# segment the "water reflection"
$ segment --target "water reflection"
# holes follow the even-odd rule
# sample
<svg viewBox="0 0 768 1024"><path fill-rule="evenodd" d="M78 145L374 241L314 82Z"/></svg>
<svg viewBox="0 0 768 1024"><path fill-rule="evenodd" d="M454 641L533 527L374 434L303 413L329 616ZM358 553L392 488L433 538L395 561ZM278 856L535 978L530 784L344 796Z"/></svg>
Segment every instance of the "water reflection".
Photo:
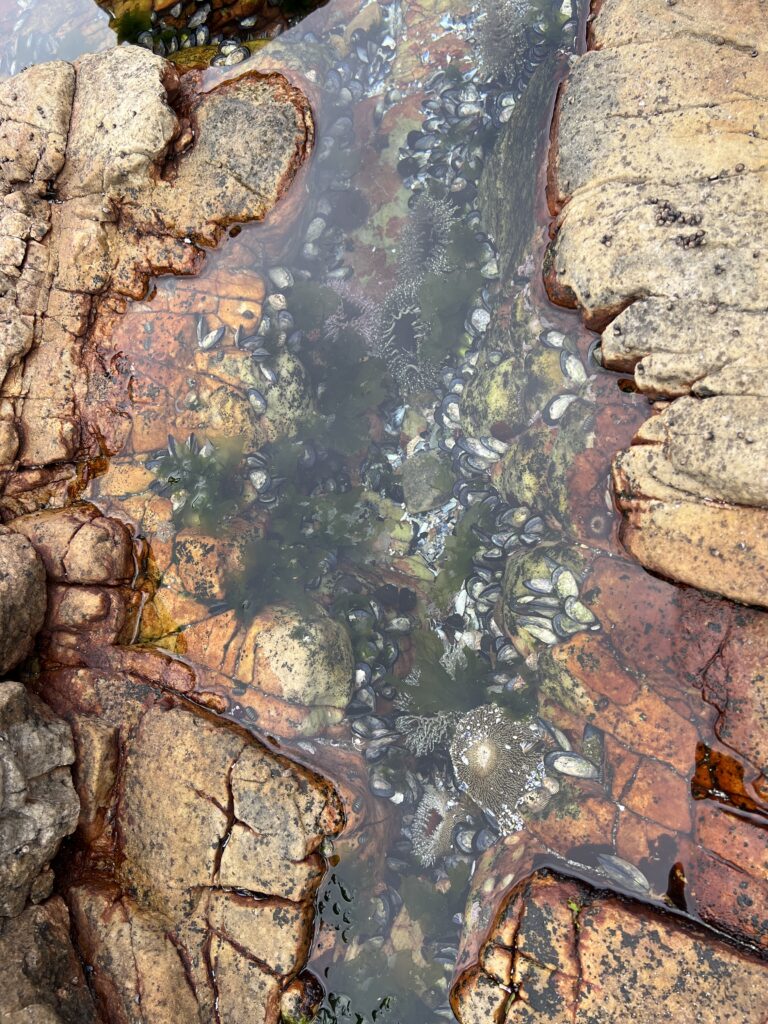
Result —
<svg viewBox="0 0 768 1024"><path fill-rule="evenodd" d="M688 785L713 722L679 639L692 607L687 593L657 582L620 557L608 487L609 460L645 416L646 406L599 369L592 337L543 298L538 274L548 226L541 169L553 98L577 29L570 4L502 2L456 13L446 3L357 5L346 0L320 11L233 71L208 71L207 87L251 69L279 69L310 91L318 127L315 153L288 198L264 224L236 231L195 280L160 280L148 300L131 304L100 353L115 380L103 442L116 455L86 493L108 512L129 518L147 542L146 597L137 639L186 661L196 672L195 694L337 780L350 814L347 832L328 855L332 874L321 893L314 963L329 990L319 1020L390 1020L413 1024L449 1017L448 986L455 967L470 964L505 891L536 864L553 863L602 885L695 913L684 879L695 862L694 816Z"/></svg>
<svg viewBox="0 0 768 1024"><path fill-rule="evenodd" d="M114 45L114 36L109 27L109 15L90 0L5 0L0 7L0 79L15 74L30 65L52 60L73 60L86 53L98 52Z"/></svg>

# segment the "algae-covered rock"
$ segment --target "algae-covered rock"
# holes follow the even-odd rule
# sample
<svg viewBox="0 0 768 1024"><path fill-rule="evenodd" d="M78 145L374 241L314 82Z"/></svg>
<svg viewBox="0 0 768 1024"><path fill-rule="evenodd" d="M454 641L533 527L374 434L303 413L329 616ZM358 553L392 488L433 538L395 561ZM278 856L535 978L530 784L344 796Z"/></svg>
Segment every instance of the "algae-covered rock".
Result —
<svg viewBox="0 0 768 1024"><path fill-rule="evenodd" d="M480 182L479 199L487 230L495 239L500 258L502 278L519 265L530 245L536 221L538 170L543 152L548 140L550 99L558 58L552 57L537 69L506 125L486 166Z"/></svg>
<svg viewBox="0 0 768 1024"><path fill-rule="evenodd" d="M427 511L442 504L450 497L453 481L449 460L437 451L422 451L407 459L402 467L402 484L407 508L410 513L417 513Z"/></svg>
<svg viewBox="0 0 768 1024"><path fill-rule="evenodd" d="M491 434L495 431L509 429L518 423L522 417L520 390L521 374L521 357L513 355L494 366L485 366L471 380L462 396L462 418L468 429L474 436Z"/></svg>
<svg viewBox="0 0 768 1024"><path fill-rule="evenodd" d="M306 613L285 607L273 607L256 617L248 628L241 647L238 675L251 668L254 685L287 701L309 706L345 707L351 696L353 665L351 642L345 628L317 609L315 613Z"/></svg>

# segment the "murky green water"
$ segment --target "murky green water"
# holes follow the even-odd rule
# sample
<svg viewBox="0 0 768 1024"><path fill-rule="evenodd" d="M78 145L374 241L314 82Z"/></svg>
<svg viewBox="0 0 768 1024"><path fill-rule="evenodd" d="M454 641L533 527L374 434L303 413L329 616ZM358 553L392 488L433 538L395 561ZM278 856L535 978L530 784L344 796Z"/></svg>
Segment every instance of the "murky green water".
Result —
<svg viewBox="0 0 768 1024"><path fill-rule="evenodd" d="M553 863L605 885L663 903L676 850L660 842L632 860L603 820L575 829L584 792L600 807L618 806L603 719L572 698L553 651L573 642L602 642L593 565L620 555L606 473L610 453L592 457L600 415L626 439L643 416L642 402L618 391L593 358L593 339L572 315L548 305L539 278L548 225L542 171L554 94L576 44L578 11L556 0L485 2L466 8L426 0L423 4L333 5L313 14L262 53L305 75L315 88L316 149L299 182L301 206L235 233L192 284L160 280L151 298L130 308L122 341L134 395L132 434L87 496L137 523L155 556L155 590L140 636L224 677L229 716L263 733L253 686L194 646L199 622L233 621L242 630L277 603L313 616L320 605L349 634L355 662L353 699L328 729L278 737L290 753L335 775L349 799L350 828L329 853L330 870L320 894L314 969L328 990L319 1020L418 1024L452 1017L447 994L462 939L467 891L479 866L522 836L532 839L531 863ZM178 581L178 540L182 532L243 540L241 561L212 593ZM59 32L45 52L68 58L100 37L101 18L93 16L91 37ZM213 395L224 380L246 413L212 422ZM233 315L222 282L239 273L250 280ZM4 70L41 51L21 42L1 53ZM489 888L489 911L504 885Z"/></svg>

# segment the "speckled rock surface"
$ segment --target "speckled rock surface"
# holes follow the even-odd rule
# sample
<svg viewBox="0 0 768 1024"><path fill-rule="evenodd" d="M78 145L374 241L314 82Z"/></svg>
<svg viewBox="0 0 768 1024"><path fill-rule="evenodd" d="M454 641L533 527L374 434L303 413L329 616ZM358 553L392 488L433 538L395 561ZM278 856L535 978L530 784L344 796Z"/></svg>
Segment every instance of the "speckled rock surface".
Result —
<svg viewBox="0 0 768 1024"><path fill-rule="evenodd" d="M82 668L62 669L48 677L48 700L72 722L78 748L77 786L83 809L75 854L63 879L63 891L72 913L77 947L93 969L90 978L104 1019L124 1021L210 1021L215 1003L228 1006L228 1021L275 1021L283 992L292 987L305 965L312 936L313 896L323 876L324 861L317 851L326 836L337 833L343 823L339 802L328 784L271 753L246 734L157 692L146 679L135 675L127 658L121 676ZM147 672L160 678L164 663L148 653Z"/></svg>
<svg viewBox="0 0 768 1024"><path fill-rule="evenodd" d="M49 896L53 883L53 874L48 865L56 853L62 839L74 831L78 818L79 804L72 782L70 766L75 757L70 728L36 698L28 696L22 683L3 681L0 685L0 917L15 916L22 911L29 897L37 903Z"/></svg>
<svg viewBox="0 0 768 1024"><path fill-rule="evenodd" d="M768 513L764 485L768 439L764 426L766 293L768 285L768 199L765 124L768 117L768 39L762 3L748 4L754 16L729 4L647 1L639 6L619 0L605 0L590 25L591 50L576 62L561 92L556 115L556 140L549 166L549 202L559 219L544 275L554 301L581 308L589 325L603 330L602 361L606 367L634 373L637 388L653 398L674 400L638 432L633 447L616 458L613 481L624 520L621 537L629 551L654 572L748 603L768 605Z"/></svg>
<svg viewBox="0 0 768 1024"><path fill-rule="evenodd" d="M46 581L42 561L28 540L0 526L0 674L7 673L30 653L35 636L43 624L46 606Z"/></svg>
<svg viewBox="0 0 768 1024"><path fill-rule="evenodd" d="M478 1024L547 1021L556 1024L606 1024L630 1019L641 1024L654 1024L658 1021L695 1021L701 1024L758 1024L764 1020L768 1004L764 986L765 964L699 929L691 928L675 918L602 893L576 882L539 872L515 890L482 952L481 965L454 991L453 1006L462 1024Z"/></svg>
<svg viewBox="0 0 768 1024"><path fill-rule="evenodd" d="M2 1019L10 1024L95 1024L99 1021L91 995L86 983L82 965L73 948L70 937L70 920L66 905L60 897L54 896L41 906L29 906L17 917L0 921L0 1005L2 1009Z"/></svg>

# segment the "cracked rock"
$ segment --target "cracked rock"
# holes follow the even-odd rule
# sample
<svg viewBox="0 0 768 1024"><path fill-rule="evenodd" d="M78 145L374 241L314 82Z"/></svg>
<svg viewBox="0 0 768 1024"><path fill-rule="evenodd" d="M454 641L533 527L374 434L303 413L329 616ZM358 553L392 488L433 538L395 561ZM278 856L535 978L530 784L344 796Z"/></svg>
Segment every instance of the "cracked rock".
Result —
<svg viewBox="0 0 768 1024"><path fill-rule="evenodd" d="M746 9L708 3L605 0L590 28L591 50L578 59L562 89L556 114L556 140L549 166L549 201L559 220L544 268L548 289L555 302L581 308L588 324L602 332L602 362L605 367L633 373L638 390L656 399L673 400L637 432L632 447L617 456L612 470L617 502L624 517L619 534L627 549L651 571L750 604L768 606L768 511L765 491L767 438L764 429L766 293L768 289L768 197L765 128L768 106L765 19L755 9L755 19L745 18Z"/></svg>
<svg viewBox="0 0 768 1024"><path fill-rule="evenodd" d="M655 1024L659 1019L696 1021L700 1024L758 1024L765 1019L764 963L698 928L688 926L676 918L545 872L537 872L513 893L482 952L481 965L465 974L453 993L453 1007L462 1024L485 1024L492 1019L502 1024L546 1022L550 1024L602 1024L629 1019L641 1024Z"/></svg>
<svg viewBox="0 0 768 1024"><path fill-rule="evenodd" d="M140 47L124 46L68 62L34 65L0 85L0 471L22 466L29 492L51 480L39 468L103 454L123 415L106 403L111 396L119 407L120 375L98 362L84 338L108 335L130 300L144 297L151 274L195 272L205 257L200 244L214 245L230 224L263 218L286 191L313 142L313 124L306 97L278 73L249 72L204 93L202 72L190 72L181 79L173 65ZM66 481L60 478L55 489L60 504L67 498ZM5 500L13 515L28 511ZM24 488L5 480L5 491ZM49 503L42 494L37 508Z"/></svg>
<svg viewBox="0 0 768 1024"><path fill-rule="evenodd" d="M250 1024L276 1021L284 994L314 985L303 973L312 939L313 900L325 866L318 850L326 836L338 833L342 823L341 806L331 787L313 774L282 759L233 726L161 694L145 681L132 678L128 657L124 674L106 674L90 669L65 669L48 676L48 697L72 722L79 749L77 783L82 809L75 867L63 881L79 950L94 969L90 979L106 1020L144 1022L210 1021L217 1003L225 1020ZM161 655L147 655L155 660L155 676L162 677Z"/></svg>

